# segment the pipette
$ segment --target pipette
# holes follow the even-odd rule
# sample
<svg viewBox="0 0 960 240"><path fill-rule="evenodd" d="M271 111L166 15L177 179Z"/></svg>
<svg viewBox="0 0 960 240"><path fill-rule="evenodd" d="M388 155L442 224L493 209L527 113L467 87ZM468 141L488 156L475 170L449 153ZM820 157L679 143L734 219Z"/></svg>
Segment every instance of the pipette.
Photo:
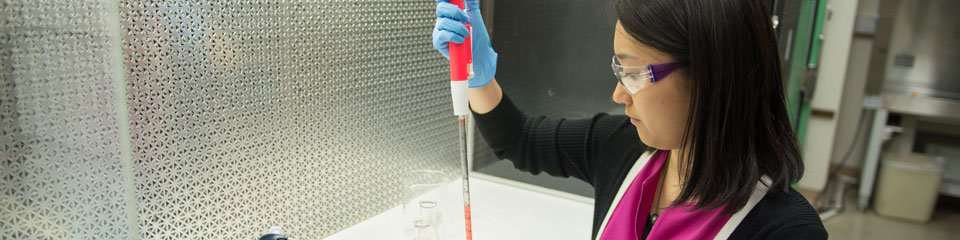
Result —
<svg viewBox="0 0 960 240"><path fill-rule="evenodd" d="M466 238L468 240L472 240L471 205L470 201L469 178L469 169L467 155L466 116L470 113L468 99L468 78L473 76L472 64L471 41L472 34L470 34L462 44L452 42L448 42L449 50L451 78L451 92L454 112L458 119L458 124L460 147L461 169L462 167L462 182ZM464 5L463 0L450 0L449 3L456 5L461 9L464 9ZM469 25L464 23L468 30L468 34L471 30Z"/></svg>

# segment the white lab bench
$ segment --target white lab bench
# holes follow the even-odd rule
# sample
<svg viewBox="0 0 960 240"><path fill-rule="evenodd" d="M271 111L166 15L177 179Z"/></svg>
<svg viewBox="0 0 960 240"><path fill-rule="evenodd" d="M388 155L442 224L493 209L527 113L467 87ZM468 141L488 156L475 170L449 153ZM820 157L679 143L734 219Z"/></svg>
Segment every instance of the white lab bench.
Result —
<svg viewBox="0 0 960 240"><path fill-rule="evenodd" d="M593 199L476 172L471 172L471 179L473 238L478 240L547 239L561 240L566 239L577 240L590 239L593 207ZM404 227L408 227L403 218L402 210L398 203L396 207L325 238L331 240L384 239L406 239ZM448 184L447 194L455 198L447 201L456 206L445 205L439 230L441 239L465 239L460 179Z"/></svg>

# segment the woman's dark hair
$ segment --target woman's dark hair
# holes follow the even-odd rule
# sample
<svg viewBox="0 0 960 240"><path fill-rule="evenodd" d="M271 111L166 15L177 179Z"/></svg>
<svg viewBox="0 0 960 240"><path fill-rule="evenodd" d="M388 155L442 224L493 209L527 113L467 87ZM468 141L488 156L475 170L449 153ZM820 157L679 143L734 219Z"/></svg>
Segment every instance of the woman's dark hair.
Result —
<svg viewBox="0 0 960 240"><path fill-rule="evenodd" d="M691 149L686 156L680 156L682 187L675 204L696 201L695 209L725 207L724 213L733 214L745 205L762 175L770 178L769 193L782 198L789 192L790 184L799 180L803 172L802 158L785 106L784 89L776 40L770 17L762 0L620 0L615 7L616 14L623 28L639 42L672 56L677 60L689 60L689 66L681 70L687 78L691 96L691 106L686 124L683 149Z"/></svg>

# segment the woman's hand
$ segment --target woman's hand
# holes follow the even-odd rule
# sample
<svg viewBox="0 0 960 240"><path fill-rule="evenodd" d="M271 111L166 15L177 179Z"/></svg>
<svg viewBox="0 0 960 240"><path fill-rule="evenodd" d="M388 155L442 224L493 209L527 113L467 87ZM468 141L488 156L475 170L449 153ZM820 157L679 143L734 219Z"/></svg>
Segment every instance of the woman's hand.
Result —
<svg viewBox="0 0 960 240"><path fill-rule="evenodd" d="M472 40L473 44L472 49L474 77L469 80L469 88L477 88L485 86L492 81L496 72L497 54L491 47L491 43L480 12L478 0L464 0L465 10L460 10L457 6L450 3L446 0L438 0L437 13L436 11L437 19L433 33L433 45L445 58L449 59L449 51L448 42L463 43L465 39L469 34L468 30L462 23L466 22L471 26L473 35Z"/></svg>

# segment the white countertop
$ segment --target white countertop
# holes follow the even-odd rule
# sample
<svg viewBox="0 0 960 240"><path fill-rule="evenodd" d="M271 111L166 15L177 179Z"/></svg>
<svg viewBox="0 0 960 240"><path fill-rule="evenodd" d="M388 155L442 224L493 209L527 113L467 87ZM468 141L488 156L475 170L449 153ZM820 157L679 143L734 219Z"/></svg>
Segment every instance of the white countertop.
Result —
<svg viewBox="0 0 960 240"><path fill-rule="evenodd" d="M579 240L590 239L593 207L593 200L585 197L479 173L471 172L471 184L473 239L481 240L540 239L574 239ZM407 239L404 227L413 225L404 224L402 210L398 203L396 207L325 238L331 240L386 239ZM448 184L447 194L452 198L444 208L442 222L439 226L440 239L465 239L460 179Z"/></svg>

